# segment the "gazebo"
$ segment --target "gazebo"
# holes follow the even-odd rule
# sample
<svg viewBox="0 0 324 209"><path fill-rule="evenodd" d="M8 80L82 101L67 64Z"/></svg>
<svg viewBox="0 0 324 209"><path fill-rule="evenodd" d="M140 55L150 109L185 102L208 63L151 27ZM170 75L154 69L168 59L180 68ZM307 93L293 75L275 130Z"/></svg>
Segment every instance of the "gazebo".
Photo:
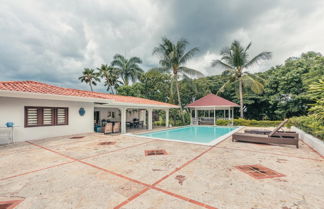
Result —
<svg viewBox="0 0 324 209"><path fill-rule="evenodd" d="M233 120L234 116L234 109L235 107L239 107L239 105L223 98L213 94L209 94L201 98L186 106L186 107L190 109L191 117L191 125L208 124L213 125L211 124L215 125L217 119ZM194 117L193 114L193 110L194 112Z"/></svg>

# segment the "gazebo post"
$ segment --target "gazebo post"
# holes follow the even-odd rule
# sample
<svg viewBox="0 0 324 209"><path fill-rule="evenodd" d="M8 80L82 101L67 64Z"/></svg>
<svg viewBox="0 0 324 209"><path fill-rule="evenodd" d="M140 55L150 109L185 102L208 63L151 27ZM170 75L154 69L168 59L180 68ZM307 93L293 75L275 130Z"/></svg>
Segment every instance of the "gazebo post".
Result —
<svg viewBox="0 0 324 209"><path fill-rule="evenodd" d="M226 112L225 111L227 110L224 109L223 119L225 120L226 116Z"/></svg>
<svg viewBox="0 0 324 209"><path fill-rule="evenodd" d="M195 123L199 123L198 122L198 112L196 108L195 109ZM196 125L197 124L195 124L195 125Z"/></svg>
<svg viewBox="0 0 324 209"><path fill-rule="evenodd" d="M231 120L230 107L228 110L228 120Z"/></svg>
<svg viewBox="0 0 324 209"><path fill-rule="evenodd" d="M192 109L190 107L190 125L193 125L192 113Z"/></svg>
<svg viewBox="0 0 324 209"><path fill-rule="evenodd" d="M232 111L232 127L234 123L234 108L232 107L231 109L232 109L231 113Z"/></svg>
<svg viewBox="0 0 324 209"><path fill-rule="evenodd" d="M214 118L214 127L216 125L216 121L215 110L215 106L214 109L214 116L213 114Z"/></svg>

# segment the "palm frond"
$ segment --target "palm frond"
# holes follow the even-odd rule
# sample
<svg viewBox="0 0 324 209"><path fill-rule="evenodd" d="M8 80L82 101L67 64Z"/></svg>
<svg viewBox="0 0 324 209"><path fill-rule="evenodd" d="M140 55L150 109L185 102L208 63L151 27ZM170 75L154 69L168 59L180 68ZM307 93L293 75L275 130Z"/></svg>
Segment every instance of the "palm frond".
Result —
<svg viewBox="0 0 324 209"><path fill-rule="evenodd" d="M180 59L179 64L184 64L196 54L196 53L200 50L196 47L191 49L183 55Z"/></svg>
<svg viewBox="0 0 324 209"><path fill-rule="evenodd" d="M156 71L162 73L169 73L170 72L170 68L160 67L154 67L156 68L152 68L148 71Z"/></svg>
<svg viewBox="0 0 324 209"><path fill-rule="evenodd" d="M184 74L186 74L192 76L203 77L204 75L204 74L197 70L182 66L183 67L179 67L179 71Z"/></svg>
<svg viewBox="0 0 324 209"><path fill-rule="evenodd" d="M250 76L246 74L242 77L243 85L246 87L250 88L253 92L257 94L261 94L263 92L264 88L264 87L261 83Z"/></svg>
<svg viewBox="0 0 324 209"><path fill-rule="evenodd" d="M219 93L225 92L223 91L232 83L229 79L228 81L224 83L220 89L218 90L216 94L219 95Z"/></svg>
<svg viewBox="0 0 324 209"><path fill-rule="evenodd" d="M212 67L219 66L226 69L234 69L234 67L228 64L227 64L220 60L213 60L212 63L211 67L212 65Z"/></svg>
<svg viewBox="0 0 324 209"><path fill-rule="evenodd" d="M260 61L270 59L272 57L272 53L270 52L262 52L256 56L244 65L245 68L247 68L251 66L260 62Z"/></svg>

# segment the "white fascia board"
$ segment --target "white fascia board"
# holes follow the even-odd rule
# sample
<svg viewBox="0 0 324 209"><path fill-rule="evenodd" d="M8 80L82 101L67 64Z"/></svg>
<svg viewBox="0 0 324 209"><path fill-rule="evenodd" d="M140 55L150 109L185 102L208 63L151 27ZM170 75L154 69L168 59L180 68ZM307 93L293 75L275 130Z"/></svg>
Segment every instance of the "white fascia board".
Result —
<svg viewBox="0 0 324 209"><path fill-rule="evenodd" d="M95 104L95 107L108 108L123 108L121 107L128 108L141 108L148 109L146 108L157 109L165 109L180 108L179 106L173 107L174 106L158 105L141 104L137 103L126 103L118 102L114 102L110 104Z"/></svg>
<svg viewBox="0 0 324 209"><path fill-rule="evenodd" d="M201 110L211 110L215 108L215 110L216 110L233 107L240 107L238 106L227 105L223 105L221 106L196 106L188 107L186 108Z"/></svg>
<svg viewBox="0 0 324 209"><path fill-rule="evenodd" d="M85 102L94 103L94 102L110 104L115 102L113 100L96 98L86 97L72 96L58 95L48 94L36 93L28 92L14 91L0 90L0 97L22 98L35 99L57 100L68 101L72 101Z"/></svg>

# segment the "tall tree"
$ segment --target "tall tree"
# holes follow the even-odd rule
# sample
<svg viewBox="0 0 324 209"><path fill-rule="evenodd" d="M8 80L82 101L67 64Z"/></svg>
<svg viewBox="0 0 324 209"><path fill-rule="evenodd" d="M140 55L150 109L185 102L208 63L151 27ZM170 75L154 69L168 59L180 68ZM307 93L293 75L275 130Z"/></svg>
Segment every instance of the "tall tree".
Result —
<svg viewBox="0 0 324 209"><path fill-rule="evenodd" d="M123 56L119 54L116 54L113 58L113 60L111 64L112 66L117 68L120 72L121 78L124 84L124 85L128 86L129 85L129 81L136 82L136 81L143 72L139 65L140 63L141 65L142 61L140 58L136 57L132 57L129 59L128 59Z"/></svg>
<svg viewBox="0 0 324 209"><path fill-rule="evenodd" d="M99 76L100 75L93 70L95 69L85 68L84 69L82 73L82 76L79 77L79 80L82 82L86 82L84 83L89 84L91 91L93 91L93 89L92 85L96 86L98 81L99 83L100 81Z"/></svg>
<svg viewBox="0 0 324 209"><path fill-rule="evenodd" d="M173 83L175 83L178 100L178 104L181 109L181 114L182 112L182 106L179 88L179 84L178 80L180 75L187 77L194 76L203 76L202 73L194 69L184 66L190 58L191 59L198 50L198 48L193 48L187 51L186 52L186 48L189 43L187 40L183 39L180 40L175 43L166 38L162 38L162 42L158 46L154 48L153 53L154 55L158 55L160 58L159 64L160 62L161 67L154 69L163 72L171 72L173 75L173 82L171 82L171 94L173 91ZM184 119L182 114L182 118Z"/></svg>
<svg viewBox="0 0 324 209"><path fill-rule="evenodd" d="M119 70L111 66L106 65L102 64L100 68L96 68L99 72L100 77L104 79L104 86L108 87L107 88L107 91L111 91L114 95L116 93L116 89L123 83L119 80L120 71L119 73Z"/></svg>
<svg viewBox="0 0 324 209"><path fill-rule="evenodd" d="M251 41L245 48L241 46L240 42L235 40L230 47L224 48L221 52L221 59L219 59L212 61L212 67L218 66L222 67L226 69L225 74L229 75L230 79L222 86L219 92L223 91L229 85L233 83L237 83L239 87L240 109L240 117L242 118L244 117L243 110L243 87L247 87L251 89L254 93L263 93L263 85L259 82L257 77L247 72L246 69L258 63L262 60L271 59L271 52L262 52L253 58L249 60L247 52L251 46Z"/></svg>

